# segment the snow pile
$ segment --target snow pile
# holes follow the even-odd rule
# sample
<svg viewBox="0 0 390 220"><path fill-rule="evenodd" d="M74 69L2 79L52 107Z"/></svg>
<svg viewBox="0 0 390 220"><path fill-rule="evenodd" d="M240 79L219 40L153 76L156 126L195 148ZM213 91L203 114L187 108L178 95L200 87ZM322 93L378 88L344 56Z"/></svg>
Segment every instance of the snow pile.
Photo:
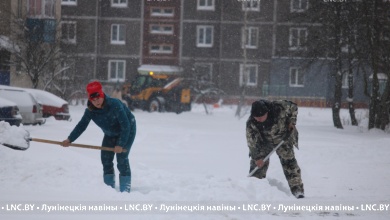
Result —
<svg viewBox="0 0 390 220"><path fill-rule="evenodd" d="M23 127L22 124L20 127L14 126L10 126L10 124L6 122L2 121L0 121L0 144L6 144L16 146L25 149L27 149L29 146L28 142L29 134Z"/></svg>

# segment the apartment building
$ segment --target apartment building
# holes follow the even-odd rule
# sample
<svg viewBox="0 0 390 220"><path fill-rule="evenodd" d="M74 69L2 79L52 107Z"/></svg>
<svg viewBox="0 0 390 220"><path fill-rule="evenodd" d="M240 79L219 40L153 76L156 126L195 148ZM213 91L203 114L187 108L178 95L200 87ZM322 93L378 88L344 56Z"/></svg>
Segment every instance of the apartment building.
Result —
<svg viewBox="0 0 390 220"><path fill-rule="evenodd" d="M272 56L273 28L273 16L274 6L273 1L242 1L230 0L226 1L220 0L197 0L195 1L183 1L183 21L182 55L181 60L186 73L202 79L209 80L213 82L229 94L231 100L237 100L242 85L246 84L246 92L247 96L258 97L262 96L262 87L264 81L268 81L269 77Z"/></svg>
<svg viewBox="0 0 390 220"><path fill-rule="evenodd" d="M180 43L181 29L181 0L164 0L160 1L144 1L143 20L142 55L141 64L137 71L143 73L150 72L163 73L168 74L181 75L183 70L180 66L179 56L181 47Z"/></svg>
<svg viewBox="0 0 390 220"><path fill-rule="evenodd" d="M317 44L317 38L326 36L321 24L311 18L315 10L321 10L321 5L314 7L315 4L333 4L329 2L320 2L309 0L284 0L262 1L258 0L244 1L201 0L191 1L183 0L182 34L182 54L180 58L185 74L211 80L228 94L226 102L236 103L238 98L242 91L241 86L246 83L246 95L249 102L259 98L278 99L292 99L301 105L316 106L330 106L334 100L335 82L333 77L335 70L329 64L332 60L325 54L313 62L310 57L314 49L318 51L327 51L325 45ZM354 100L357 106L366 106L367 98L364 94L364 75L355 72L354 87ZM348 79L347 74L343 74L342 85L342 101L346 103L348 88Z"/></svg>
<svg viewBox="0 0 390 220"><path fill-rule="evenodd" d="M248 94L255 96L261 96L262 82L269 78L269 72L272 55L273 3L265 3L260 7L260 2L255 1L248 4L241 1L201 0L189 1L185 0L151 1L104 0L100 1L72 0L62 0L62 36L64 44L63 49L65 53L74 54L78 61L76 65L77 75L81 75L87 79L98 79L109 82L122 82L129 81L139 72L151 70L171 73L211 81L232 95L236 95L244 82L248 84ZM247 20L242 20L245 15Z"/></svg>
<svg viewBox="0 0 390 220"><path fill-rule="evenodd" d="M212 82L227 93L226 102L236 102L242 91L242 86L246 85L245 91L248 101L263 98L277 99L282 98L293 99L305 105L327 105L333 100L334 80L331 76L332 70L321 60L306 67L310 49L305 43L309 41L315 41L315 36L322 36L321 24L312 21L309 14L317 2L310 0L252 0L248 1L228 0L103 0L96 1L84 0L37 0L15 1L7 0L2 2L2 7L11 8L17 12L19 7L10 5L25 2L25 13L40 4L41 10L36 10L35 14L46 13L44 5L61 4L55 7L55 17L61 16L61 49L68 58L64 66L70 67L67 71L72 71L80 83L85 83L93 79L98 79L107 84L115 85L131 81L140 72L159 71ZM365 102L366 98L362 93L364 84L362 78L355 78L355 100ZM0 38L0 54L1 60L7 59L12 53L6 49ZM343 97L346 97L347 85L346 73L343 82ZM2 65L0 71L3 79L8 67ZM1 27L0 35L7 36L7 27ZM45 15L38 17L48 19ZM307 56L303 52L308 51Z"/></svg>
<svg viewBox="0 0 390 220"><path fill-rule="evenodd" d="M61 4L62 12L62 49L64 53L73 58L74 65L72 69L76 75L81 77L80 80L84 82L94 79L98 79L105 83L111 84L122 83L133 77L140 64L141 57L142 33L142 9L143 5L142 0L103 0L99 1L79 0L62 0Z"/></svg>

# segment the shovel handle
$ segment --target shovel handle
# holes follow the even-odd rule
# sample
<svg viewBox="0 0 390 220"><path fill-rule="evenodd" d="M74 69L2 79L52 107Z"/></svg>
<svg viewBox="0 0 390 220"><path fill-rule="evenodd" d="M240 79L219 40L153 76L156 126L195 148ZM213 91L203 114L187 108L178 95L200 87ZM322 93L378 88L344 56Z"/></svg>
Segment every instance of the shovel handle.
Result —
<svg viewBox="0 0 390 220"><path fill-rule="evenodd" d="M91 145L78 144L74 143L70 143L70 146L82 148L93 149L109 151L114 151L114 148L103 147ZM35 138L31 138L28 140L32 141L51 144L56 144L61 145L62 143L62 142L50 140ZM121 152L126 152L127 150L123 148L122 150L124 150Z"/></svg>
<svg viewBox="0 0 390 220"><path fill-rule="evenodd" d="M267 156L262 160L265 162L271 157L271 155L285 142L283 139ZM251 177L258 169L260 169L257 165L248 175L247 177Z"/></svg>

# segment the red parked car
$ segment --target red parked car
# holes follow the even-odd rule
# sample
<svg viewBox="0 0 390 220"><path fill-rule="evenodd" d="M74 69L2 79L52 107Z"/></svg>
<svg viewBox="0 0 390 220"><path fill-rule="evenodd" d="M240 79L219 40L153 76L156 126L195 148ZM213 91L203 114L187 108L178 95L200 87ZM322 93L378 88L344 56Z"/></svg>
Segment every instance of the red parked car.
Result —
<svg viewBox="0 0 390 220"><path fill-rule="evenodd" d="M68 102L57 96L49 92L41 90L35 89L24 89L33 95L41 105L42 105L43 109L42 113L44 118L51 117L49 116L54 116L56 120L70 120L71 118L70 114L69 113L69 109Z"/></svg>

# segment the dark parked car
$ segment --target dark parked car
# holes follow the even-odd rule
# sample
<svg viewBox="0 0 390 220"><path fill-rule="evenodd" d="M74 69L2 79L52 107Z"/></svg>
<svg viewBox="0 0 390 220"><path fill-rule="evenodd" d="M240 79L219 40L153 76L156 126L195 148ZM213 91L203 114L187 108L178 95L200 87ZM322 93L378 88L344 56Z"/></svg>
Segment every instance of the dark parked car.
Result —
<svg viewBox="0 0 390 220"><path fill-rule="evenodd" d="M71 118L70 114L69 113L69 109L68 102L57 96L49 92L41 90L35 89L25 89L25 90L33 95L42 106L43 108L42 112L44 118L51 117L49 116L54 116L56 120L70 120Z"/></svg>
<svg viewBox="0 0 390 220"><path fill-rule="evenodd" d="M0 99L0 121L4 121L9 123L10 125L14 125L18 126L20 125L22 121L22 117L19 113L19 110L16 104L8 100L1 98Z"/></svg>
<svg viewBox="0 0 390 220"><path fill-rule="evenodd" d="M27 125L31 125L29 124L35 125L40 124L38 125L44 124L46 120L42 116L42 106L38 102L33 96L33 95L23 89L23 88L0 85L0 97L15 103L19 109L19 113L21 114L22 118L22 124Z"/></svg>

